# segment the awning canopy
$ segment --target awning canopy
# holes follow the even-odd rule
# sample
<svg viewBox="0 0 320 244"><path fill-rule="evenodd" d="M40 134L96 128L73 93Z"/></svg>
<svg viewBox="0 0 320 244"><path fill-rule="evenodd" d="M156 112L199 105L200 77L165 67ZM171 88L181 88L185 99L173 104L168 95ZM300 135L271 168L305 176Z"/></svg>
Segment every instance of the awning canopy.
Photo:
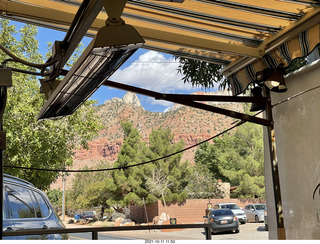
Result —
<svg viewBox="0 0 320 244"><path fill-rule="evenodd" d="M285 67L289 65L293 59L308 55L320 41L320 13L320 0L262 0L234 0L230 1L220 0L186 0L181 3L175 2L148 0L128 0L122 16L126 23L134 26L146 42L143 48L224 65L223 73L229 78L234 95L243 92L250 83L254 80L256 72L268 67L274 68L281 64ZM76 0L0 0L1 17L62 30L68 29L82 1ZM91 26L87 35L91 36L95 35L98 29L105 25L106 14L103 9Z"/></svg>

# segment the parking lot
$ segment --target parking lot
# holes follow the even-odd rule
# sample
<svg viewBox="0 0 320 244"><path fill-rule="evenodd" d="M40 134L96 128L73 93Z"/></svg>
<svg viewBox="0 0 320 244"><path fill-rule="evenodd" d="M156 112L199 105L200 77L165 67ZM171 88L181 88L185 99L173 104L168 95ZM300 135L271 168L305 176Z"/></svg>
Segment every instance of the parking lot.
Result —
<svg viewBox="0 0 320 244"><path fill-rule="evenodd" d="M265 231L264 223L248 223L240 225L240 233L236 234L228 234L230 233L222 234L218 234L212 235L212 239L215 240L268 240L268 231Z"/></svg>
<svg viewBox="0 0 320 244"><path fill-rule="evenodd" d="M205 233L203 229L184 229L184 230L168 232L157 231L151 230L153 231L123 231L109 233L107 234L118 236L132 238L136 239L153 240L205 240ZM240 233L234 234L236 233L221 233L212 235L212 240L268 240L268 231L265 231L264 223L248 223L240 225Z"/></svg>

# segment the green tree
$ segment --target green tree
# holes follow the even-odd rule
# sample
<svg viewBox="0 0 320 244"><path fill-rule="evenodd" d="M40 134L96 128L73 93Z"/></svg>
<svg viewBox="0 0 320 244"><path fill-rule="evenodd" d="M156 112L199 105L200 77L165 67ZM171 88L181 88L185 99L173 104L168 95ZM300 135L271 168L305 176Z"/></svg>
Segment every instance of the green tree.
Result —
<svg viewBox="0 0 320 244"><path fill-rule="evenodd" d="M4 129L7 133L7 146L4 159L4 164L8 166L21 166L31 168L39 168L62 169L72 165L74 150L78 145L87 149L87 142L93 138L102 127L100 121L94 114L95 108L93 105L95 101L88 101L77 111L71 116L66 117L59 120L44 120L38 121L37 117L45 101L45 96L39 93L39 83L34 75L31 75L15 72L13 74L13 87L8 89L8 99L3 121ZM37 31L36 27L29 25L24 25L20 31L20 40L16 40L17 32L15 26L10 25L9 21L1 19L0 22L0 43L6 47L14 54L22 59L35 63L43 63L42 55L38 51L38 43L36 39ZM24 170L6 167L5 172L30 181L36 186L44 190L49 188L50 184L58 178L59 173L55 172L48 172L32 170ZM20 69L35 71L35 69L16 62L9 62L8 66ZM9 57L0 51L0 60L5 61Z"/></svg>
<svg viewBox="0 0 320 244"><path fill-rule="evenodd" d="M181 153L159 160L154 165L147 177L149 181L147 188L149 189L150 193L147 198L147 202L152 202L152 199L164 199L168 202L175 201L182 202L187 198L188 194L187 189L189 176L191 173L191 165L186 161L181 163L182 154ZM161 127L157 129L153 129L149 137L149 147L153 154L153 159L157 158L161 158L174 153L183 149L185 144L182 140L174 144L174 135L169 127L165 129ZM158 182L158 189L154 187L156 182Z"/></svg>
<svg viewBox="0 0 320 244"><path fill-rule="evenodd" d="M237 188L233 194L234 197L244 198L259 197L264 197L264 165L262 127L258 125L246 123L239 127L234 134L225 134L220 138L214 139L214 144L205 144L199 147L196 153L195 159L196 163L207 167L215 178L230 182L231 186L237 186Z"/></svg>
<svg viewBox="0 0 320 244"><path fill-rule="evenodd" d="M62 205L62 203L63 191L59 189L52 189L51 191L51 189L46 192L46 193L51 203L54 207L61 207Z"/></svg>
<svg viewBox="0 0 320 244"><path fill-rule="evenodd" d="M229 84L228 84L227 80L221 73L222 66L217 64L211 63L206 62L198 60L194 60L181 57L175 57L179 62L178 72L185 76L183 78L184 83L190 83L194 86L200 86L206 88L213 88L216 83L220 89L224 89L229 88Z"/></svg>
<svg viewBox="0 0 320 244"><path fill-rule="evenodd" d="M195 199L215 198L216 199L221 198L223 197L223 193L218 184L216 179L213 176L213 175L208 168L203 165L199 164L196 164L192 169L192 173L189 178L189 183L187 188L188 190L188 198Z"/></svg>
<svg viewBox="0 0 320 244"><path fill-rule="evenodd" d="M123 207L138 204L142 204L142 197L146 196L148 192L145 186L145 181L144 176L148 174L149 165L143 165L135 167L125 168L128 166L137 164L148 161L151 159L152 154L146 143L142 141L141 136L137 128L133 128L131 123L128 121L123 121L121 125L124 132L124 141L114 166L116 168L123 168L112 172L112 176L116 187L113 193L113 198L108 199L108 204L113 206L119 212Z"/></svg>
<svg viewBox="0 0 320 244"><path fill-rule="evenodd" d="M182 149L184 145L182 141L178 143L173 143L173 133L168 129L161 129L153 130L149 136L149 146L142 140L138 130L132 127L131 122L125 121L121 123L125 136L124 141L114 167L123 167L123 169L115 170L112 175L116 189L113 193L113 197L108 200L109 205L112 205L118 211L124 207L136 204L142 204L144 198L149 203L156 201L160 199L166 201L184 201L187 196L186 188L188 184L187 178L190 173L189 165L187 162L181 163L181 153L171 157L159 160L155 162L128 168L124 167L134 165L166 156Z"/></svg>
<svg viewBox="0 0 320 244"><path fill-rule="evenodd" d="M101 211L101 217L103 216L104 210L111 207L107 204L107 200L112 197L112 193L115 189L115 185L113 182L110 171L98 171L94 172L85 172L77 173L74 178L72 182L72 186L69 195L69 199L67 206L72 209L88 209L94 207L100 207ZM83 169L87 170L102 169L111 168L111 164L107 162L99 162L99 164L94 167L90 168L86 167Z"/></svg>

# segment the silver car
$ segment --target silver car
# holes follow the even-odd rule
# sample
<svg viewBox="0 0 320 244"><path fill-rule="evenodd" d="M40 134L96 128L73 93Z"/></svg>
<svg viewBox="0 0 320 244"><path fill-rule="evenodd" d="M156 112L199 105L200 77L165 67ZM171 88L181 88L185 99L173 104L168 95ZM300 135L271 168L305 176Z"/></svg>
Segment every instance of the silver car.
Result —
<svg viewBox="0 0 320 244"><path fill-rule="evenodd" d="M229 209L234 213L241 224L245 224L247 221L246 213L241 209L240 208L236 203L218 203L214 205L213 209Z"/></svg>
<svg viewBox="0 0 320 244"><path fill-rule="evenodd" d="M11 231L15 231L53 229L65 229L64 225L54 211L46 195L32 184L24 180L5 174L4 173L3 182L3 227L3 232ZM4 237L3 239L8 240L53 240L68 239L68 234L37 234L39 235L17 236Z"/></svg>
<svg viewBox="0 0 320 244"><path fill-rule="evenodd" d="M266 208L266 204L248 204L250 205L246 205L244 209L245 212L247 217L247 221L253 221L257 223L260 222L264 222L264 211Z"/></svg>

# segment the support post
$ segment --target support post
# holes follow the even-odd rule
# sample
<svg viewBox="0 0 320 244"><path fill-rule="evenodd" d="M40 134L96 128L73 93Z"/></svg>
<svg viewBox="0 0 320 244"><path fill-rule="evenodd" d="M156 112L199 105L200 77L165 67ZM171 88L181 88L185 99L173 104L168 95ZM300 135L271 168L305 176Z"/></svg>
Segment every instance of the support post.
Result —
<svg viewBox="0 0 320 244"><path fill-rule="evenodd" d="M0 214L0 225L1 229L0 234L0 240L4 239L3 238L3 217L4 219L3 204L3 166L4 162L3 161L3 151L5 150L6 146L6 135L3 131L3 116L6 104L7 96L7 88L5 87L0 87L0 174L1 178L0 183L0 187L1 191L0 196L1 209Z"/></svg>
<svg viewBox="0 0 320 244"><path fill-rule="evenodd" d="M98 231L92 231L92 240L98 240Z"/></svg>
<svg viewBox="0 0 320 244"><path fill-rule="evenodd" d="M8 68L4 67L1 66L0 71L0 177L1 175L0 183L0 187L1 191L0 196L0 207L1 205L0 214L0 229L1 227L0 236L0 240L4 239L3 238L3 220L4 216L3 205L3 166L4 162L3 157L3 152L6 148L6 134L3 130L3 117L7 101L7 88L12 86L12 70Z"/></svg>
<svg viewBox="0 0 320 244"><path fill-rule="evenodd" d="M207 240L211 240L212 239L211 235L211 231L210 224L208 224L205 228L206 241Z"/></svg>
<svg viewBox="0 0 320 244"><path fill-rule="evenodd" d="M62 221L65 221L65 182L66 172L64 172L63 175L63 189L62 204Z"/></svg>
<svg viewBox="0 0 320 244"><path fill-rule="evenodd" d="M1 175L0 184L1 191L0 198L1 207L0 220L0 225L1 229L0 234L0 240L4 239L3 238L3 219L4 217L2 209L3 209L3 150L0 150L0 177ZM2 132L2 120L0 123L1 123L0 127Z"/></svg>
<svg viewBox="0 0 320 244"><path fill-rule="evenodd" d="M285 230L284 226L283 209L281 196L280 179L278 165L276 150L276 147L274 131L274 125L272 124L267 126L267 134L269 147L270 159L271 172L272 176L273 189L275 205L276 218L277 228L277 234L278 240L285 240L286 238ZM267 120L273 121L272 113L272 109L271 102L266 103L266 114ZM265 92L268 98L269 96L270 98L270 91L266 89L265 88Z"/></svg>

